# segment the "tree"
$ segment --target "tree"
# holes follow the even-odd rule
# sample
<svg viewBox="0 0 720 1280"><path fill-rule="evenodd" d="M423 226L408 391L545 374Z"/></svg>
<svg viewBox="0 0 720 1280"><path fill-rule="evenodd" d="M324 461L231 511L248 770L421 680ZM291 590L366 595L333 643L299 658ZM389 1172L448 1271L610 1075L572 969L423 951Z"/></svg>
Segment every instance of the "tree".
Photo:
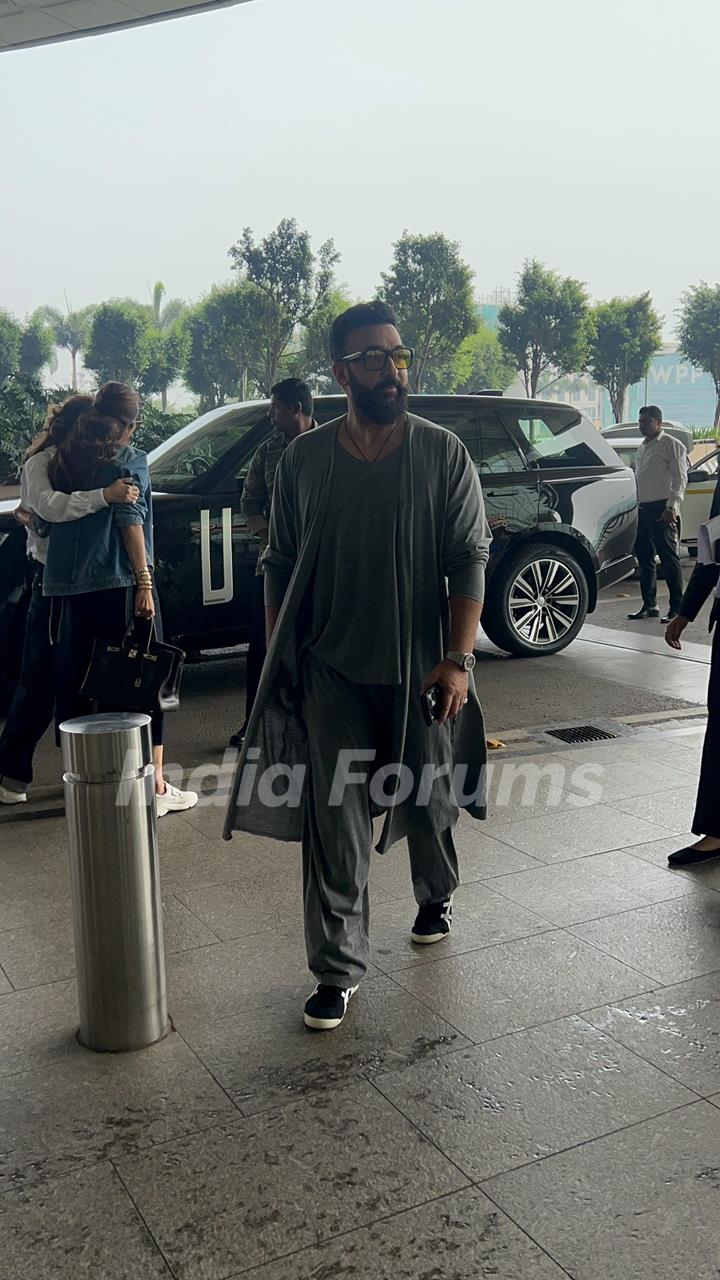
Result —
<svg viewBox="0 0 720 1280"><path fill-rule="evenodd" d="M715 385L716 403L713 426L717 428L720 423L720 285L712 286L702 281L699 285L690 287L682 296L677 331L682 356L694 366L710 374Z"/></svg>
<svg viewBox="0 0 720 1280"><path fill-rule="evenodd" d="M288 376L297 376L308 382L316 394L328 393L337 388L332 375L329 342L330 329L334 319L351 305L351 301L344 291L336 288L331 290L318 305L301 330L298 349L286 359Z"/></svg>
<svg viewBox="0 0 720 1280"><path fill-rule="evenodd" d="M90 306L76 311L68 310L64 313L58 309L50 307L43 307L39 311L51 328L56 346L66 350L70 353L72 362L72 390L77 391L77 356L87 347L91 324L95 308Z"/></svg>
<svg viewBox="0 0 720 1280"><path fill-rule="evenodd" d="M415 348L415 359L411 373L412 387L417 392L435 388L430 385L449 365L460 343L476 328L476 312L472 294L472 271L461 259L458 244L439 233L428 235L411 235L406 230L393 247L394 255L389 271L382 274L379 294L395 309L403 341Z"/></svg>
<svg viewBox="0 0 720 1280"><path fill-rule="evenodd" d="M501 307L499 315L499 338L504 351L522 377L527 396L536 396L540 378L550 370L559 375L580 371L585 367L591 330L587 291L581 282L544 267L537 259L527 260L520 275L517 303Z"/></svg>
<svg viewBox="0 0 720 1280"><path fill-rule="evenodd" d="M139 386L143 395L160 394L163 415L167 413L167 392L170 385L179 375L182 367L187 346L187 332L184 326L179 322L166 331L150 329L146 336L142 371L139 380Z"/></svg>
<svg viewBox="0 0 720 1280"><path fill-rule="evenodd" d="M93 370L101 383L110 380L124 381L136 385L140 383L149 358L149 338L151 324L147 309L130 300L112 300L98 306L92 318L85 358L86 367Z"/></svg>
<svg viewBox="0 0 720 1280"><path fill-rule="evenodd" d="M261 241L256 244L251 228L245 229L240 240L228 250L233 269L239 272L242 279L255 286L255 296L248 295L248 305L252 307L261 350L261 366L259 374L261 388L267 395L277 378L279 363L299 325L307 325L313 313L329 292L333 281L333 269L339 258L330 239L321 246L316 258L313 254L308 233L299 230L295 219L285 218Z"/></svg>
<svg viewBox="0 0 720 1280"><path fill-rule="evenodd" d="M58 367L54 355L55 342L52 331L37 313L36 315L30 318L21 335L18 368L20 374L27 377L37 377L45 366Z"/></svg>
<svg viewBox="0 0 720 1280"><path fill-rule="evenodd" d="M20 356L20 347L22 336L22 328L12 315L5 309L0 308L0 383L18 371Z"/></svg>
<svg viewBox="0 0 720 1280"><path fill-rule="evenodd" d="M188 387L200 396L200 404L203 411L219 406L229 400L247 397L249 383L254 380L254 371L262 359L253 322L256 311L257 298L254 286L244 282L240 284L214 288L204 300L190 310L186 321L187 341L183 375Z"/></svg>
<svg viewBox="0 0 720 1280"><path fill-rule="evenodd" d="M466 394L496 388L503 391L513 382L514 371L501 346L497 334L481 321L476 330L465 338L456 351L453 363L453 391L458 394Z"/></svg>
<svg viewBox="0 0 720 1280"><path fill-rule="evenodd" d="M653 307L649 292L628 298L614 298L593 308L588 370L597 383L608 390L615 423L622 422L628 387L640 381L646 376L651 359L661 343L661 320Z"/></svg>

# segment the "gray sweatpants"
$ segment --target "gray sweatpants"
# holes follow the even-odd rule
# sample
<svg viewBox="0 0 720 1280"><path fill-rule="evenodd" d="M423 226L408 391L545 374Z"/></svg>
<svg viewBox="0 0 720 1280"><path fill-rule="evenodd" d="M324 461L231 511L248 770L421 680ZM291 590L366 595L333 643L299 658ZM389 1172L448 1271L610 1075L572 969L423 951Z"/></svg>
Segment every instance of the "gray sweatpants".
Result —
<svg viewBox="0 0 720 1280"><path fill-rule="evenodd" d="M355 684L308 653L303 670L304 711L310 746L303 853L305 935L309 969L320 982L343 988L356 985L366 972L369 947L369 908L368 881L372 839L372 827L369 805L369 781L377 768L388 763L395 686ZM441 833L424 832L408 834L410 867L416 901L420 905L449 899L459 882L458 865L451 826ZM346 784L341 805L329 804L339 753L342 749L377 751L374 761L352 761L350 772L368 773L368 782Z"/></svg>

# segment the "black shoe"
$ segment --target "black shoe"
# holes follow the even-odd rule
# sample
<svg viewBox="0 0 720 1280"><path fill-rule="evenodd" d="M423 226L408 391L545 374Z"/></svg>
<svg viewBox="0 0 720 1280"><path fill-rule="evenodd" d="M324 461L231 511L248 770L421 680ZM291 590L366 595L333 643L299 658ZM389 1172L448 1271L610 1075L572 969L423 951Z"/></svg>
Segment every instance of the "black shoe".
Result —
<svg viewBox="0 0 720 1280"><path fill-rule="evenodd" d="M229 740L229 745L234 748L240 749L243 745L246 733L247 725L243 725L237 732L233 734Z"/></svg>
<svg viewBox="0 0 720 1280"><path fill-rule="evenodd" d="M668 857L668 865L672 867L686 866L700 863L720 857L720 850L702 851L692 846L688 846L672 853Z"/></svg>
<svg viewBox="0 0 720 1280"><path fill-rule="evenodd" d="M661 618L662 625L668 625L677 615L674 611L670 610L666 616Z"/></svg>
<svg viewBox="0 0 720 1280"><path fill-rule="evenodd" d="M324 984L318 984L306 1002L304 1009L304 1022L307 1027L316 1030L331 1030L340 1025L344 1018L350 998L357 992L357 986L349 988L341 988Z"/></svg>
<svg viewBox="0 0 720 1280"><path fill-rule="evenodd" d="M641 620L660 617L660 610L656 607L649 608L644 606L636 612L628 614L627 617L630 620Z"/></svg>
<svg viewBox="0 0 720 1280"><path fill-rule="evenodd" d="M449 935L452 918L452 901L448 900L429 904L420 907L411 932L412 941L419 944L432 944L438 942Z"/></svg>

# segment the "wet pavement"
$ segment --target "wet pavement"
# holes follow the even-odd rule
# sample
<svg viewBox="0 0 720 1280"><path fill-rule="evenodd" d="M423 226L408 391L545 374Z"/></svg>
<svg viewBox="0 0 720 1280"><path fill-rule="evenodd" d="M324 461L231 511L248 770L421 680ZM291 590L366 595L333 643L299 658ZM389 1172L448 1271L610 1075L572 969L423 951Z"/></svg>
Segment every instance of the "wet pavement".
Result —
<svg viewBox="0 0 720 1280"><path fill-rule="evenodd" d="M338 1031L323 1036L304 1031L300 1011L310 988L303 949L299 849L242 836L220 841L222 809L210 803L159 822L170 1009L176 1030L143 1054L92 1056L77 1045L72 937L63 820L41 819L2 825L0 867L0 1276L13 1280L174 1277L178 1280L326 1280L342 1275L357 1280L561 1280L716 1280L720 1263L720 859L699 871L670 872L666 854L688 840L703 730L700 706L625 723L619 738L565 749L517 737L493 761L490 821L481 825L463 816L457 832L462 874L451 938L435 947L414 948L408 938L414 911L405 847L372 863L372 967Z"/></svg>

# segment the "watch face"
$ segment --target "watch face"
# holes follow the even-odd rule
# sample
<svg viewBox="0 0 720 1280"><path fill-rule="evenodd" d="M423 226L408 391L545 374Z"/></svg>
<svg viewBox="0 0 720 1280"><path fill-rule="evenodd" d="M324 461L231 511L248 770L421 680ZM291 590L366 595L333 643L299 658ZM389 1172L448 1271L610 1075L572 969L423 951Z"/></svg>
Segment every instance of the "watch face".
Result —
<svg viewBox="0 0 720 1280"><path fill-rule="evenodd" d="M464 663L464 668L467 672L473 670L476 664L476 660L474 654L469 654L465 656Z"/></svg>

